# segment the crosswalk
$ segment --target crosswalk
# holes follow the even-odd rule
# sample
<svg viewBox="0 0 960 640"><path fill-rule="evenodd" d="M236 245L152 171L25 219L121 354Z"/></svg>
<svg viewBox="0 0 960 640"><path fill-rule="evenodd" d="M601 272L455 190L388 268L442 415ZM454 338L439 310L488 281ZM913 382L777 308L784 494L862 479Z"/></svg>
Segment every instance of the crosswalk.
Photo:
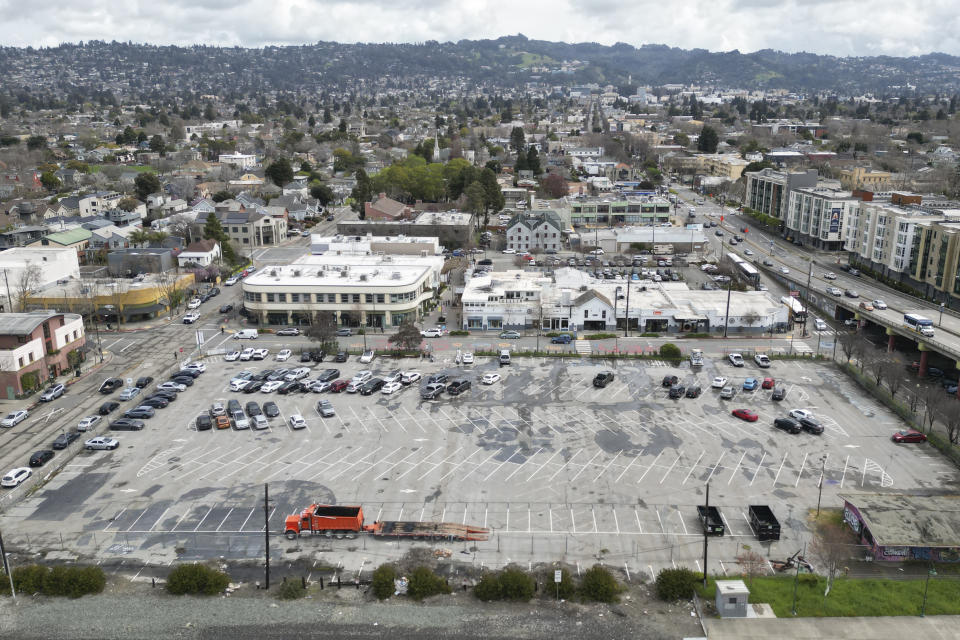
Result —
<svg viewBox="0 0 960 640"><path fill-rule="evenodd" d="M575 341L575 349L578 354L583 355L592 355L592 347L590 341L581 339Z"/></svg>

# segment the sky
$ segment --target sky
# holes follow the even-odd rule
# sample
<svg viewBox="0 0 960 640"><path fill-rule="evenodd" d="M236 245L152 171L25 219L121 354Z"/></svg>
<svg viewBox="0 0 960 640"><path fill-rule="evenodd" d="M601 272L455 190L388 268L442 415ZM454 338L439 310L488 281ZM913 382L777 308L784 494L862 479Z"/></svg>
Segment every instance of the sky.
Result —
<svg viewBox="0 0 960 640"><path fill-rule="evenodd" d="M52 46L65 42L111 40L183 45L197 44L254 47L327 41L348 42L412 42L491 38L522 33L529 38L556 41L642 44L664 44L682 48L748 52L769 48L789 52L803 51L842 56L912 56L936 51L960 56L960 13L957 0L925 0L921 3L893 0L377 0L48 0L35 11L18 0L0 0L4 26L0 33L0 44L10 46Z"/></svg>

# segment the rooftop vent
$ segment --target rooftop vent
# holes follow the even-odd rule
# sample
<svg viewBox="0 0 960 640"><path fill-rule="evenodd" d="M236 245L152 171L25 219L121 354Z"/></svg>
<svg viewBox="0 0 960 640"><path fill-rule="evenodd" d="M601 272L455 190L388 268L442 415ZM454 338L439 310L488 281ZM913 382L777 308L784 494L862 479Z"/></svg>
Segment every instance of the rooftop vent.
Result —
<svg viewBox="0 0 960 640"><path fill-rule="evenodd" d="M361 274L359 279L362 281L367 281L368 277L367 274Z"/></svg>
<svg viewBox="0 0 960 640"><path fill-rule="evenodd" d="M340 272L340 276L341 278L345 278L349 276L348 271L344 270Z"/></svg>
<svg viewBox="0 0 960 640"><path fill-rule="evenodd" d="M397 280L401 278L401 273L399 272L393 272L391 276L391 279Z"/></svg>

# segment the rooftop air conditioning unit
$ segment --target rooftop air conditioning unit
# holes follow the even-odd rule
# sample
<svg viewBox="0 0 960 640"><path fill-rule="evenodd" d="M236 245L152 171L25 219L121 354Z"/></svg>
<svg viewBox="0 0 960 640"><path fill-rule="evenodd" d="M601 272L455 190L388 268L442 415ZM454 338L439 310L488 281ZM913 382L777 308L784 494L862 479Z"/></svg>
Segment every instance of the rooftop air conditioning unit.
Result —
<svg viewBox="0 0 960 640"><path fill-rule="evenodd" d="M584 285L582 286L581 286L579 290L582 292L586 292L588 289L588 287Z"/></svg>
<svg viewBox="0 0 960 640"><path fill-rule="evenodd" d="M391 278L395 280L397 280L401 278L401 273L399 272L393 272Z"/></svg>
<svg viewBox="0 0 960 640"><path fill-rule="evenodd" d="M340 276L341 278L345 278L348 277L348 271L344 270L340 272Z"/></svg>
<svg viewBox="0 0 960 640"><path fill-rule="evenodd" d="M368 277L367 274L361 274L360 276L360 280L363 281L367 281Z"/></svg>

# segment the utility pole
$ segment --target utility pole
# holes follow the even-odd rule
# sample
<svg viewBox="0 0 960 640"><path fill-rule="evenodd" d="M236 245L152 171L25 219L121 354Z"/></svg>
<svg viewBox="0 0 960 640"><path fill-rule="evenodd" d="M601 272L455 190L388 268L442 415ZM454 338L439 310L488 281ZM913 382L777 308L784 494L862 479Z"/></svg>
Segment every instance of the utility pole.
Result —
<svg viewBox="0 0 960 640"><path fill-rule="evenodd" d="M10 290L8 278L8 272L6 268L3 271L6 285L7 297L7 305L10 309L5 309L9 312L14 312L13 301Z"/></svg>
<svg viewBox="0 0 960 640"><path fill-rule="evenodd" d="M724 331L723 337L727 338L728 329L729 321L729 314L731 298L732 286L732 277L728 283L728 294L726 304Z"/></svg>
<svg viewBox="0 0 960 640"><path fill-rule="evenodd" d="M626 310L626 321L624 333L624 337L629 337L629 314L630 304L629 306L630 298L630 283L628 280L627 285Z"/></svg>
<svg viewBox="0 0 960 640"><path fill-rule="evenodd" d="M16 595L14 587L14 583L12 577L12 573L5 550L2 539L2 535L0 535L0 556L2 556L4 570L8 577L10 583L11 593L14 600L16 599Z"/></svg>
<svg viewBox="0 0 960 640"><path fill-rule="evenodd" d="M269 519L269 509L268 484L264 483L264 511L265 525L264 529L265 535L265 556L266 560L265 567L265 589L269 589L270 583L270 542Z"/></svg>
<svg viewBox="0 0 960 640"><path fill-rule="evenodd" d="M705 522L703 526L704 533L703 550L703 587L707 588L707 570L708 548L708 527ZM709 481L706 485L705 513L705 517L708 517L709 511Z"/></svg>
<svg viewBox="0 0 960 640"><path fill-rule="evenodd" d="M797 610L796 606L797 598L797 590L799 578L799 573L801 562L805 560L806 542L804 545L803 554L797 559L793 597L792 611L792 615L795 616L797 615Z"/></svg>

